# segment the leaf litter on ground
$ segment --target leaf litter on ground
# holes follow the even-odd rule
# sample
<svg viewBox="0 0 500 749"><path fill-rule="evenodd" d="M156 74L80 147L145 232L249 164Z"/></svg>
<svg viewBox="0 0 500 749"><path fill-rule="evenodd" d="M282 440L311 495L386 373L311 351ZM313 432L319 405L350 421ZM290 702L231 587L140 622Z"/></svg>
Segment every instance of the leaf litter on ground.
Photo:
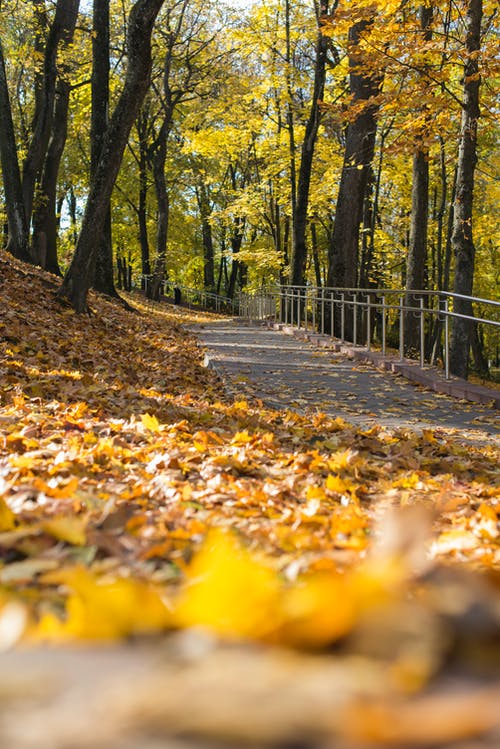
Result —
<svg viewBox="0 0 500 749"><path fill-rule="evenodd" d="M203 366L203 354L183 325L210 318L210 314L146 302L138 293L126 296L135 313L112 300L91 296L92 316L77 316L56 301L57 280L38 269L28 268L2 253L0 299L0 640L6 671L0 682L6 712L25 709L31 691L20 697L11 673L22 653L29 683L29 653L42 674L48 645L134 641L116 651L125 675L137 649L164 654L142 679L140 688L125 692L105 678L99 655L93 654L96 679L119 693L108 709L130 714L124 724L146 732L145 711L162 736L189 735L219 745L281 746L298 738L309 746L458 746L474 738L494 747L500 728L497 706L500 693L500 573L498 451L496 444L471 445L441 430L410 431L355 427L338 418L263 408L257 401L229 397L214 373ZM76 707L54 686L53 707L65 715L46 733L47 747L80 746L74 714ZM91 716L92 706L83 714L94 726L93 746L119 746L125 735L112 718L107 739ZM4 745L33 747L26 727L9 719L0 731Z"/></svg>

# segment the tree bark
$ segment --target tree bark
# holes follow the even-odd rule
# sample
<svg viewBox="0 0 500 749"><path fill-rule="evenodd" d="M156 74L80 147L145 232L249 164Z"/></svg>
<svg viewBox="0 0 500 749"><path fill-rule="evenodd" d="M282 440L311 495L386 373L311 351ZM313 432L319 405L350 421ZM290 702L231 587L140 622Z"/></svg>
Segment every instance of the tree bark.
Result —
<svg viewBox="0 0 500 749"><path fill-rule="evenodd" d="M416 139L416 147L413 155L412 178L412 200L409 249L407 258L406 277L406 289L411 290L424 290L426 282L427 246L429 202L429 151L425 141L429 124L427 119ZM406 317L405 332L405 351L409 354L415 353L419 346L419 326L414 313L408 313ZM423 40L426 42L432 39L433 6L421 5L419 9L420 28ZM419 297L409 294L406 303L414 307L419 305Z"/></svg>
<svg viewBox="0 0 500 749"><path fill-rule="evenodd" d="M204 271L204 289L210 291L214 290L215 283L214 252L212 230L210 222L211 208L207 187L204 183L200 175L196 192L202 227L202 238Z"/></svg>
<svg viewBox="0 0 500 749"><path fill-rule="evenodd" d="M373 21L365 19L355 24L349 31L350 52L349 56L350 74L350 87L354 106L364 105L356 119L348 124L346 136L346 144L335 215L334 225L329 249L328 286L341 287L355 287L357 283L359 248L359 232L362 219L364 200L368 176L374 153L379 105L376 99L381 90L382 78L379 74L365 75L362 70L363 60L356 48L364 31L370 27ZM350 335L353 320L346 319L346 335Z"/></svg>
<svg viewBox="0 0 500 749"><path fill-rule="evenodd" d="M169 200L165 175L165 167L167 151L167 140L170 118L163 122L157 141L153 162L153 172L157 204L157 224L156 247L156 257L152 282L149 288L149 297L158 301L160 297L161 285L165 276L167 245L169 214Z"/></svg>
<svg viewBox="0 0 500 749"><path fill-rule="evenodd" d="M119 170L129 134L149 86L152 62L151 57L151 37L154 23L164 0L137 0L129 13L128 28L128 63L124 86L104 137L98 165L91 183L81 229L74 256L59 291L60 296L69 300L77 312L87 311L87 295L93 276L98 243L106 218L110 198Z"/></svg>
<svg viewBox="0 0 500 749"><path fill-rule="evenodd" d="M59 76L55 98L53 115L51 119L51 133L45 156L42 174L37 189L37 199L34 204L33 217L32 255L34 260L47 270L57 275L61 275L57 255L57 243L58 223L56 213L57 182L60 164L66 141L69 103L70 95L70 84L64 74ZM72 4L64 23L60 41L67 45L72 42L78 16L79 0Z"/></svg>
<svg viewBox="0 0 500 749"><path fill-rule="evenodd" d="M57 54L59 43L68 35L68 31L75 25L78 12L79 0L58 0L55 13L54 19L50 27L45 47L43 81L43 87L36 97L36 104L32 127L32 134L22 171L22 185L24 205L27 226L30 227L36 181L40 175L44 163L50 136L53 118L57 73Z"/></svg>
<svg viewBox="0 0 500 749"><path fill-rule="evenodd" d="M455 260L454 287L454 294L472 296L475 252L472 221L474 186L474 175L477 158L476 148L477 140L477 125L480 114L479 104L480 76L478 65L478 55L481 39L482 0L469 0L466 15L466 44L467 58L464 69L463 101L457 170L457 178L452 243ZM450 371L460 377L467 377L471 330L471 324L469 320L454 318L450 350ZM465 315L473 313L470 301L458 298L454 299L454 312Z"/></svg>
<svg viewBox="0 0 500 749"><path fill-rule="evenodd" d="M0 155L9 234L7 248L14 256L23 261L30 261L28 228L25 214L21 180L12 114L6 74L2 43L0 38Z"/></svg>
<svg viewBox="0 0 500 749"><path fill-rule="evenodd" d="M109 101L110 97L109 86L110 64L110 0L93 0L92 68L91 85L92 99L90 140L91 144L91 180L96 172L105 132L109 123ZM92 285L95 290L113 297L118 297L114 284L112 234L111 204L109 200L107 213L97 251L94 277Z"/></svg>
<svg viewBox="0 0 500 749"><path fill-rule="evenodd" d="M150 254L148 233L147 226L147 204L148 182L148 160L147 125L149 118L147 109L142 111L136 124L139 141L139 155L138 159L139 173L139 195L138 212L139 240L141 252L141 268L142 276L149 277L151 273ZM146 290L146 284L143 278L142 288Z"/></svg>
<svg viewBox="0 0 500 749"><path fill-rule="evenodd" d="M232 231L230 241L232 253L232 262L231 271L227 291L227 295L230 299L234 298L238 281L241 289L244 285L247 271L246 265L237 258L240 251L243 239L244 225L244 218L236 217L233 221Z"/></svg>
<svg viewBox="0 0 500 749"><path fill-rule="evenodd" d="M48 147L42 176L39 186L33 212L32 256L35 262L48 271L61 276L57 254L57 233L58 229L56 211L57 182L60 164L66 140L70 87L69 82L61 80L59 84L59 90L56 97L52 132Z"/></svg>
<svg viewBox="0 0 500 749"><path fill-rule="evenodd" d="M293 213L293 241L290 270L290 284L301 286L305 284L305 271L307 259L306 232L311 177L314 154L321 117L321 106L324 95L327 56L329 40L322 30L322 25L328 14L328 0L321 0L321 4L318 22L318 33L316 43L314 71L314 82L311 105L303 139L296 191L296 204Z"/></svg>

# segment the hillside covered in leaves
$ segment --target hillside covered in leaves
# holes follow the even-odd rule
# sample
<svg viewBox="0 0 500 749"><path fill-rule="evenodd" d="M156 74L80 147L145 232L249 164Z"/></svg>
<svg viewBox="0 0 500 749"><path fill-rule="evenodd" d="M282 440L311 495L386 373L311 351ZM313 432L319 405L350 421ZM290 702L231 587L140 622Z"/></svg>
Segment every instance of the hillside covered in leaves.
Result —
<svg viewBox="0 0 500 749"><path fill-rule="evenodd" d="M145 306L139 294L127 297L133 310L99 296L90 297L91 316L77 316L56 299L57 279L0 254L0 648L111 640L148 634L158 637L196 628L225 643L256 642L270 654L284 647L296 651L298 679L308 650L328 660L315 662L320 670L335 656L369 689L371 669L376 667L378 697L383 683L391 696L384 709L357 712L345 734L356 739L409 746L420 705L392 737L383 733L383 710L394 710L392 700L428 690L450 675L492 681L500 662L500 575L498 451L494 444L468 442L439 430L420 433L356 428L339 419L264 409L260 403L231 399L214 373L203 367L203 353L183 326L204 315L161 304ZM458 713L446 702L443 722L422 727L418 745L430 746L498 730L499 682L465 699ZM319 734L323 737L345 731L326 722ZM280 737L263 733L253 739L274 746Z"/></svg>

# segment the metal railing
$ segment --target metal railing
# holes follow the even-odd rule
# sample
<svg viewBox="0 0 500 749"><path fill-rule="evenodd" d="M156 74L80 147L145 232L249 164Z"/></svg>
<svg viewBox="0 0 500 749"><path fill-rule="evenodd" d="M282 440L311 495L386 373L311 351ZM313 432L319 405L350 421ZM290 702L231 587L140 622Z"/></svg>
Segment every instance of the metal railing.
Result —
<svg viewBox="0 0 500 749"><path fill-rule="evenodd" d="M325 334L344 342L370 349L377 346L384 357L389 348L398 352L400 359L417 357L421 367L442 362L446 378L450 379L450 344L453 321L460 318L487 329L497 338L500 325L500 302L441 291L393 289L321 288L306 286L269 287L255 294L240 294L237 301L239 315L254 320L267 320L314 332ZM457 302L470 308L471 314L458 313Z"/></svg>
<svg viewBox="0 0 500 749"><path fill-rule="evenodd" d="M182 304L190 308L201 308L223 314L235 314L235 305L232 299L206 290L193 288L172 282L164 279L161 283L161 296L173 297L176 303ZM140 278L142 284L147 297L148 287L152 282L154 275L141 275Z"/></svg>

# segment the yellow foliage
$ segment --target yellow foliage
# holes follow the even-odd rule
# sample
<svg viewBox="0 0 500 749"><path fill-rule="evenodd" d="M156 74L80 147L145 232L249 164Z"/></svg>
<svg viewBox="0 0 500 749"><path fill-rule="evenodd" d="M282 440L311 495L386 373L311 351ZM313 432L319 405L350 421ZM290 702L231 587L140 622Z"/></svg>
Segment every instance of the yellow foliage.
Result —
<svg viewBox="0 0 500 749"><path fill-rule="evenodd" d="M66 619L62 622L51 614L44 615L33 633L33 638L44 640L76 639L97 640L117 639L131 634L146 633L159 630L171 625L171 617L168 609L157 590L148 583L133 579L121 578L114 580L101 579L83 568L75 568L46 578L64 584L70 591L66 606Z"/></svg>
<svg viewBox="0 0 500 749"><path fill-rule="evenodd" d="M86 542L86 533L85 529L86 525L83 519L75 516L67 515L52 518L42 523L42 529L47 533L58 540L65 541L76 546L83 546Z"/></svg>
<svg viewBox="0 0 500 749"><path fill-rule="evenodd" d="M15 516L8 506L4 499L0 496L0 532L3 532L13 530L15 526Z"/></svg>
<svg viewBox="0 0 500 749"><path fill-rule="evenodd" d="M282 609L283 624L278 633L278 640L294 646L320 648L333 642L349 632L355 621L355 609L352 595L348 583L341 575L333 573L318 573L301 580L283 594Z"/></svg>
<svg viewBox="0 0 500 749"><path fill-rule="evenodd" d="M268 634L276 628L278 613L277 608L280 586L276 573L269 567L240 546L230 534L219 530L211 530L201 549L194 558L187 571L187 581L175 608L174 622L181 627L204 627L220 635L239 638L244 637L260 638Z"/></svg>
<svg viewBox="0 0 500 749"><path fill-rule="evenodd" d="M160 431L160 424L157 418L153 415L146 413L141 415L141 420L144 427L154 433Z"/></svg>

